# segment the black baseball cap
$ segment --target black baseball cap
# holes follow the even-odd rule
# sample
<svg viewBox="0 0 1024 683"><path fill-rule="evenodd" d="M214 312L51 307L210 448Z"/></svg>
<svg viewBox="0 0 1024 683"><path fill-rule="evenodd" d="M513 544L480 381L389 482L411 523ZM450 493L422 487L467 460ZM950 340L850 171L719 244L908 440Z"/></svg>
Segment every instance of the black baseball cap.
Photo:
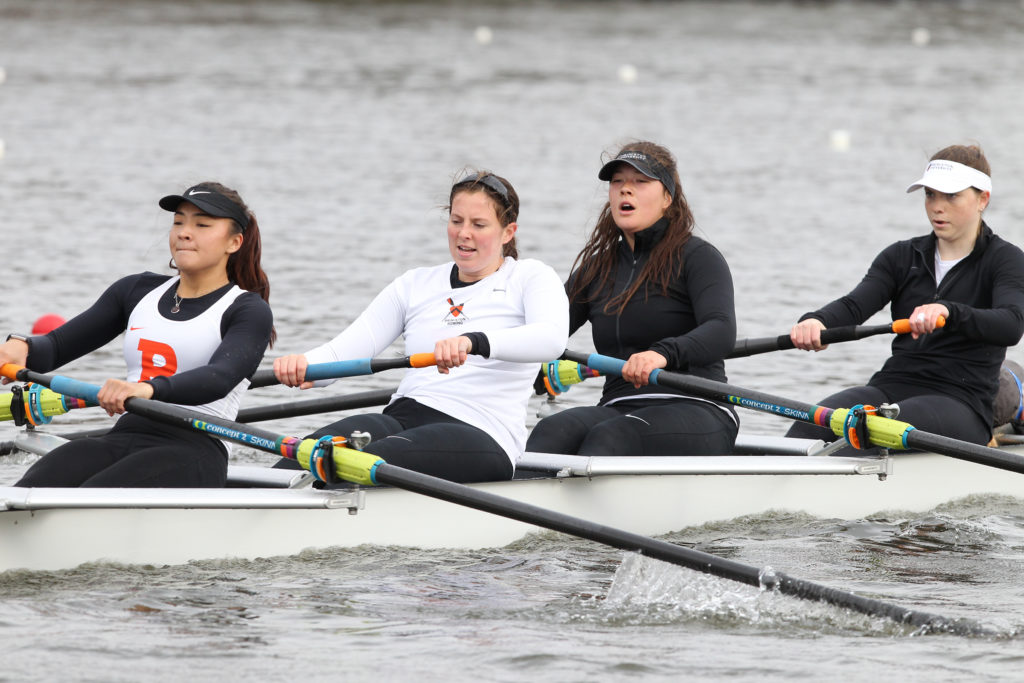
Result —
<svg viewBox="0 0 1024 683"><path fill-rule="evenodd" d="M642 152L636 151L624 151L602 167L599 172L599 179L605 181L611 180L616 166L620 163L628 164L647 177L660 181L674 200L675 194L675 184L671 174L667 169L652 157Z"/></svg>
<svg viewBox="0 0 1024 683"><path fill-rule="evenodd" d="M239 204L222 194L212 186L205 184L199 184L189 188L180 195L169 195L162 198L158 202L160 207L174 213L182 202L187 202L191 203L210 216L230 218L237 222L243 231L249 226L249 219L247 214Z"/></svg>

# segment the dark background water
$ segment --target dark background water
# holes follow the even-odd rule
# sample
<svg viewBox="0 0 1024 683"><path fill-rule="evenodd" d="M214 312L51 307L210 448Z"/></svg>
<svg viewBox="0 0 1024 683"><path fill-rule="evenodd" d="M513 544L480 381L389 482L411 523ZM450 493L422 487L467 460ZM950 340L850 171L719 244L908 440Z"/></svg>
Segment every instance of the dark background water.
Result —
<svg viewBox="0 0 1024 683"><path fill-rule="evenodd" d="M920 195L903 194L933 152L947 144L979 142L992 162L995 191L986 220L1004 237L1023 243L1022 2L692 2L610 3L17 1L0 0L0 140L0 234L4 251L0 330L26 331L43 312L73 316L121 274L166 268L167 217L155 199L205 178L239 188L259 217L280 342L272 355L306 350L342 329L392 277L410 267L447 260L443 207L451 180L466 168L489 168L511 179L522 198L520 252L546 261L565 275L604 201L600 155L635 137L657 140L673 150L702 235L722 250L734 271L741 338L782 334L800 314L848 290L885 244L928 231ZM608 680L696 675L708 678L1011 678L1022 654L1018 641L911 637L892 627L824 608L764 596L684 571L662 577L615 552L546 536L496 551L461 553L366 548L255 562L205 563L178 568L88 567L71 572L0 576L1 679L111 680L237 679ZM1021 549L1020 501L974 500L904 518L843 521L772 515L679 532L673 540L943 612L986 619L1008 634L1019 628ZM811 355L791 351L729 362L731 382L809 402L845 383L861 383L887 356L887 339L874 338ZM90 382L123 372L117 343L62 370ZM745 431L780 434L787 425L777 418L744 412ZM394 375L340 382L327 391L340 393L394 385ZM326 420L314 415L266 425L298 435ZM13 481L31 459L20 455L0 463L0 481ZM60 425L95 426L106 420L91 410L60 417ZM248 406L287 400L293 394L269 388L251 393ZM567 404L593 402L598 387L583 385L565 395ZM268 457L239 449L239 461L266 462ZM583 331L570 344L590 348Z"/></svg>

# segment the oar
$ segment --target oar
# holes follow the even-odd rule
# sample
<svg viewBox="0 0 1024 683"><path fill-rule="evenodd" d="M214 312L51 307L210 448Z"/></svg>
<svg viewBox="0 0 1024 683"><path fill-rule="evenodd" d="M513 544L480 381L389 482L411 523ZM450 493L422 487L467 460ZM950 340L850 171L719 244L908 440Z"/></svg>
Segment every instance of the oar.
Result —
<svg viewBox="0 0 1024 683"><path fill-rule="evenodd" d="M305 379L311 381L366 375L391 369L418 368L430 367L436 365L435 356L431 353L417 353L405 357L383 358L370 358L312 364L306 368ZM251 379L249 388L257 388L274 385L279 383L272 369L256 371Z"/></svg>
<svg viewBox="0 0 1024 683"><path fill-rule="evenodd" d="M803 599L827 603L924 629L967 635L991 633L977 623L949 618L903 607L797 578L766 568L759 568L637 534L599 524L395 466L372 454L337 445L332 437L301 439L281 435L177 406L139 398L129 398L125 403L127 411L176 426L195 430L297 460L320 479L339 478L362 485L385 484L449 502L644 555L709 574ZM98 393L99 387L65 377L41 375L10 364L0 367L0 374L9 378L42 383L59 392L89 399Z"/></svg>
<svg viewBox="0 0 1024 683"><path fill-rule="evenodd" d="M27 421L34 425L48 423L53 416L63 414L73 409L95 406L96 403L76 399L39 387L36 391L28 390L16 396L14 392L0 396L0 421L13 419L19 426ZM391 369L431 367L437 364L432 353L417 353L406 357L388 358L369 358L309 365L304 376L311 381L365 375ZM274 385L278 383L272 368L255 372L248 388L257 388ZM307 414L302 412L290 413L284 412L279 417ZM258 419L274 419L272 416Z"/></svg>
<svg viewBox="0 0 1024 683"><path fill-rule="evenodd" d="M299 401L292 401L240 409L235 420L242 423L248 423L361 408L387 404L394 392L394 389L382 389L337 396L325 397ZM110 431L108 426L99 428L60 434L63 438L71 440L102 435Z"/></svg>
<svg viewBox="0 0 1024 683"><path fill-rule="evenodd" d="M63 396L59 393L44 389L40 392L24 392L24 402L20 402L13 394L0 396L0 421L14 419L19 425L27 421L33 424L45 424L55 415L63 414L72 409L97 405L92 401L83 401ZM417 353L406 357L386 358L370 358L315 364L308 366L305 375L306 379L311 381L365 375L391 369L431 367L437 363L432 353ZM255 372L248 388L258 388L278 384L272 368ZM279 417L287 417L288 413L282 413ZM305 413L291 413L296 415Z"/></svg>
<svg viewBox="0 0 1024 683"><path fill-rule="evenodd" d="M910 319L900 319L888 324L873 326L847 326L823 329L821 333L821 344L829 344L856 340L875 335L888 333L905 334L910 332ZM795 348L789 334L772 337L738 340L728 358L738 358L768 352ZM936 322L936 327L943 327L945 323L945 318L940 315Z"/></svg>
<svg viewBox="0 0 1024 683"><path fill-rule="evenodd" d="M650 383L677 389L696 396L724 402L805 422L828 428L838 436L844 436L849 426L848 422L859 417L850 415L851 409L835 409L795 401L703 378L655 369L650 375ZM875 415L865 415L868 437L872 444L892 449L914 449L928 450L959 459L1024 474L1024 456L1019 455L919 430L908 423ZM620 375L625 361L607 356L566 351L562 358L584 364L603 374Z"/></svg>
<svg viewBox="0 0 1024 683"><path fill-rule="evenodd" d="M247 423L315 414L383 405L388 403L395 390L393 388L367 391L340 396L323 397L300 401L293 401L241 409L238 413L237 421Z"/></svg>
<svg viewBox="0 0 1024 683"><path fill-rule="evenodd" d="M569 389L572 385L601 374L598 370L573 361L561 360L543 364L542 379L535 387L538 394L547 393L550 400ZM888 324L873 326L847 326L824 329L821 334L822 344L829 344L855 340L884 333L906 334L910 332L910 319L900 319ZM772 337L738 340L734 348L726 358L738 358L767 352L796 348L788 334ZM937 327L943 327L945 323L944 317L938 316Z"/></svg>

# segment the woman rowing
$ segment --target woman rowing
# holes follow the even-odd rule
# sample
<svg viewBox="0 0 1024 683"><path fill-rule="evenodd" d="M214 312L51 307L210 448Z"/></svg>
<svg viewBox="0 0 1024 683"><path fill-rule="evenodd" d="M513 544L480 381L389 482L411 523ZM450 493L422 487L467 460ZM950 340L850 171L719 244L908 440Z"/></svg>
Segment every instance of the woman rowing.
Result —
<svg viewBox="0 0 1024 683"><path fill-rule="evenodd" d="M589 321L598 353L627 359L621 377L607 377L599 405L569 409L545 418L533 429L527 451L588 455L690 455L731 453L739 423L733 408L648 383L650 372L658 367L725 382L724 356L734 346L736 331L732 277L726 261L713 245L693 234L694 219L681 187L675 161L668 149L650 142L638 142L627 145L599 171L598 178L609 182L608 200L586 245L578 255L566 286L570 301L570 334Z"/></svg>
<svg viewBox="0 0 1024 683"><path fill-rule="evenodd" d="M1015 345L1024 333L1024 252L995 234L982 218L992 194L991 169L980 147L955 145L938 151L929 161L922 177L907 188L907 193L923 188L925 211L933 230L929 234L894 243L878 254L862 281L847 295L801 317L791 331L791 340L800 349L822 351L820 332L828 327L860 324L888 304L893 319L909 318L911 334L895 336L891 356L865 386L850 387L819 402L826 407L878 406L884 403L898 403L900 420L926 431L984 445L990 440L994 398L998 392L1000 369L1008 347ZM789 429L789 436L836 439L830 430L800 422Z"/></svg>
<svg viewBox="0 0 1024 683"><path fill-rule="evenodd" d="M332 341L302 354L275 359L274 371L281 384L309 388L315 384L304 380L307 364L376 356L401 336L408 354L432 352L438 367L409 370L383 413L352 416L318 430L313 436L349 436L356 431L368 432L372 439L365 450L380 456L388 463L459 482L511 479L526 438L526 409L538 363L556 357L564 350L568 325L568 304L559 278L551 268L535 260L517 260L516 236L519 198L508 180L484 171L463 177L449 191L447 238L452 261L440 265L409 270L386 287L360 316ZM277 466L294 467L293 461L283 460Z"/></svg>
<svg viewBox="0 0 1024 683"><path fill-rule="evenodd" d="M111 415L125 413L125 400L136 397L192 406L200 411L233 420L241 396L274 336L267 278L261 267L261 240L256 218L235 191L211 181L188 188L183 194L163 197L158 205L174 215L168 239L175 277L147 272L124 277L110 286L90 308L44 336L11 335L0 348L0 363L14 363L44 373L102 347L123 332L127 379L107 379L98 394L99 405ZM107 435L68 442L39 459L16 485L38 487L221 487L226 481L228 450L221 441L201 434L169 426L131 413L121 416Z"/></svg>

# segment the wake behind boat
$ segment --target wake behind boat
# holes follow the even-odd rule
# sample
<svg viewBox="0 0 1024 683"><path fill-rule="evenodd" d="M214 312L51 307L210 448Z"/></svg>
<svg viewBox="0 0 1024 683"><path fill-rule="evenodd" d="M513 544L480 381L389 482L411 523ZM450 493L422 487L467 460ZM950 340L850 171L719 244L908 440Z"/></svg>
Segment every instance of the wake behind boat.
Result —
<svg viewBox="0 0 1024 683"><path fill-rule="evenodd" d="M370 544L433 548L501 547L539 529L534 526L396 488L314 489L309 473L252 466L231 466L227 489L73 489L0 487L0 570L58 570L98 561L132 564L180 564L195 560L293 555L307 549ZM476 489L640 534L658 535L697 525L775 510L800 511L819 517L854 519L889 511L924 511L948 501L970 495L999 494L1024 498L1024 479L993 468L926 452L857 457L829 457L822 442L766 436L740 436L736 454L704 457L602 458L526 453L520 460L517 480L473 485ZM59 437L31 430L18 437L21 449L45 453ZM1005 450L1024 454L1024 446L1013 445Z"/></svg>

